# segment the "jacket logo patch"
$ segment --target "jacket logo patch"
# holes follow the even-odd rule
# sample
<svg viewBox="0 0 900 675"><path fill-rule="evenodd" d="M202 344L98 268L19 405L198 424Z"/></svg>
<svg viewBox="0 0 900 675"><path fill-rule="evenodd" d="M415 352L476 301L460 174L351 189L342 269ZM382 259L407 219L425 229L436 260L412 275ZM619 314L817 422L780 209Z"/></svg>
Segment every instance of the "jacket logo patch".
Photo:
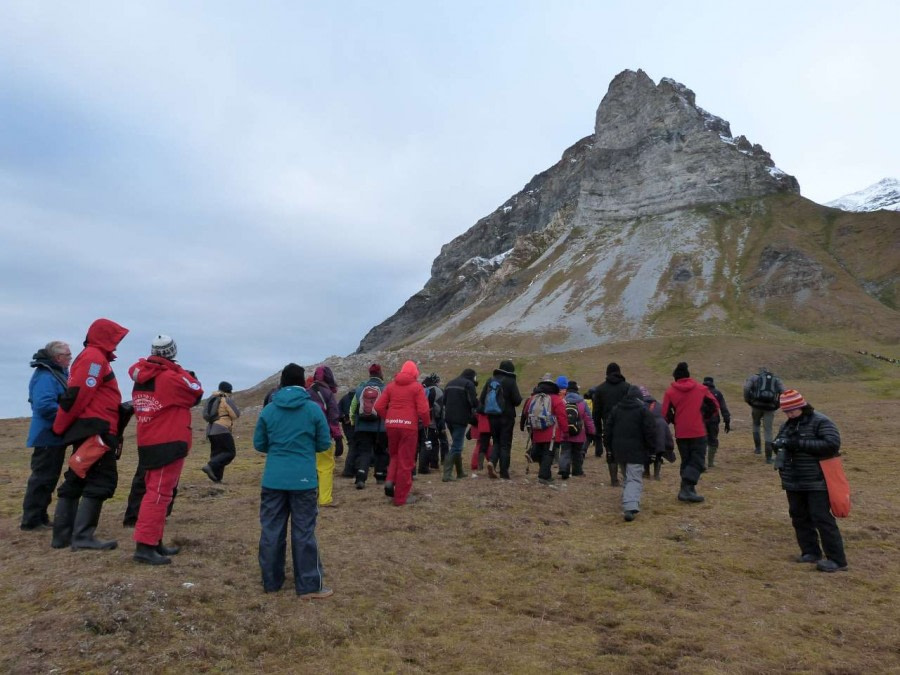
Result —
<svg viewBox="0 0 900 675"><path fill-rule="evenodd" d="M95 387L97 383L97 379L94 377L88 377L85 381L85 385L90 388L91 388Z"/></svg>
<svg viewBox="0 0 900 675"><path fill-rule="evenodd" d="M101 369L101 364L95 363L90 363L88 370L88 375L95 378L100 375Z"/></svg>

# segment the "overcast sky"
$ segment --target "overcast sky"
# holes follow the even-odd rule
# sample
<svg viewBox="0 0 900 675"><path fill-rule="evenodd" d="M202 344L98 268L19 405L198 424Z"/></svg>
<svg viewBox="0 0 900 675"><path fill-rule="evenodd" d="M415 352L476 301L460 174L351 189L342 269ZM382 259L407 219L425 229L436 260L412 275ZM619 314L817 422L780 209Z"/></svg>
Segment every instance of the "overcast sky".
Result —
<svg viewBox="0 0 900 675"><path fill-rule="evenodd" d="M0 417L28 416L27 387L31 354L52 338L69 341L77 353L91 320L106 316L130 329L115 364L124 395L131 397L126 371L160 331L176 338L181 364L195 370L209 391L223 378L242 389L257 383L291 360L306 364L352 352L368 329L388 317L425 284L440 247L486 216L593 128L596 109L612 78L622 70L642 68L655 80L670 76L696 91L698 105L731 122L732 132L764 146L780 168L798 178L803 195L822 203L900 172L897 2L610 2L466 0L390 2L44 2L5 0L0 5L0 311L5 347L0 353Z"/></svg>

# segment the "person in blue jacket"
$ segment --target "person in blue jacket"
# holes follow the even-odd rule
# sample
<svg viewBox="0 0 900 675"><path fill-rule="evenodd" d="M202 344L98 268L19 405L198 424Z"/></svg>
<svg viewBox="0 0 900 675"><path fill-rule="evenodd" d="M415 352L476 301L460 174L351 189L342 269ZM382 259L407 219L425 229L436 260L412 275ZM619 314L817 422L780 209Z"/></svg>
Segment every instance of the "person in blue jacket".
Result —
<svg viewBox="0 0 900 675"><path fill-rule="evenodd" d="M325 415L319 406L312 401L305 388L305 370L292 362L283 369L280 380L280 388L260 413L254 432L254 449L267 455L261 486L259 561L265 593L281 590L285 580L286 538L288 518L291 522L291 541L295 591L302 599L319 599L331 596L334 591L324 586L324 575L315 533L318 510L318 477L316 467L316 454L327 451L331 447L332 437Z"/></svg>
<svg viewBox="0 0 900 675"><path fill-rule="evenodd" d="M26 531L50 529L48 509L64 463L66 446L61 437L53 433L52 426L56 416L59 396L67 389L68 368L72 360L72 354L68 344L61 341L52 341L36 352L30 365L34 370L29 385L29 401L32 411L32 416L26 446L34 449L31 460L31 474L28 480L23 501L23 513L20 528Z"/></svg>

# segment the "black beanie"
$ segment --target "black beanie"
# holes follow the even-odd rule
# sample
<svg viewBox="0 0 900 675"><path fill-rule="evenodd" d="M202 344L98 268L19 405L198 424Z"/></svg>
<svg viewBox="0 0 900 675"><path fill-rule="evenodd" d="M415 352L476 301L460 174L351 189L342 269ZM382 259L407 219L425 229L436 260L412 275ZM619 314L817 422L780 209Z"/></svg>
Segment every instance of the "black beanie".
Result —
<svg viewBox="0 0 900 675"><path fill-rule="evenodd" d="M674 379L677 380L691 377L690 376L687 362L679 362L676 366L672 374Z"/></svg>
<svg viewBox="0 0 900 675"><path fill-rule="evenodd" d="M218 390L223 393L233 393L233 388L232 384L226 381L221 381L218 386Z"/></svg>
<svg viewBox="0 0 900 675"><path fill-rule="evenodd" d="M703 384L709 387L714 387L714 378L710 376L706 376L703 380Z"/></svg>
<svg viewBox="0 0 900 675"><path fill-rule="evenodd" d="M606 371L606 375L610 375L614 373L618 373L621 374L620 366L616 362L612 362L607 365Z"/></svg>
<svg viewBox="0 0 900 675"><path fill-rule="evenodd" d="M280 381L280 387L295 386L305 386L305 371L303 367L293 363L289 363L282 371Z"/></svg>

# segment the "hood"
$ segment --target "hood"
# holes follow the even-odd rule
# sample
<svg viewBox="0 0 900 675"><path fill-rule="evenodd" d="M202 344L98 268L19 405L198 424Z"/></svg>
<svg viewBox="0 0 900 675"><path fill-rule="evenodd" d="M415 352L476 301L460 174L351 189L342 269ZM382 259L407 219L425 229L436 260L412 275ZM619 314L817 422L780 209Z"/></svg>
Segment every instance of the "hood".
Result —
<svg viewBox="0 0 900 675"><path fill-rule="evenodd" d="M137 383L144 383L159 375L163 371L172 369L175 365L173 362L158 356L151 356L148 358L142 358L128 369L128 373L131 379Z"/></svg>
<svg viewBox="0 0 900 675"><path fill-rule="evenodd" d="M398 376L402 374L409 375L414 379L418 379L420 373L418 368L414 361L408 360L402 366Z"/></svg>
<svg viewBox="0 0 900 675"><path fill-rule="evenodd" d="M303 388L295 385L291 385L279 389L274 395L271 402L281 408L292 409L298 408L310 400L309 393Z"/></svg>
<svg viewBox="0 0 900 675"><path fill-rule="evenodd" d="M636 398L631 396L626 396L621 399L616 407L627 408L646 407L643 401L640 397Z"/></svg>
<svg viewBox="0 0 900 675"><path fill-rule="evenodd" d="M52 358L46 350L42 348L37 351L32 357L32 360L30 366L34 368L41 366L41 365L46 366L55 367L60 370L63 370Z"/></svg>
<svg viewBox="0 0 900 675"><path fill-rule="evenodd" d="M625 377L619 371L615 371L610 373L606 375L606 381L612 384L618 384L625 381Z"/></svg>
<svg viewBox="0 0 900 675"><path fill-rule="evenodd" d="M412 383L418 384L418 376L401 370L395 377L394 381L397 385L406 386Z"/></svg>
<svg viewBox="0 0 900 675"><path fill-rule="evenodd" d="M314 381L323 383L336 394L338 388L332 371L329 366L318 366L314 373Z"/></svg>
<svg viewBox="0 0 900 675"><path fill-rule="evenodd" d="M467 368L461 373L461 377L469 380L475 382L477 377L476 373L473 369Z"/></svg>
<svg viewBox="0 0 900 675"><path fill-rule="evenodd" d="M130 331L109 319L101 318L94 321L88 329L84 345L97 347L104 351L111 356L121 341Z"/></svg>
<svg viewBox="0 0 900 675"><path fill-rule="evenodd" d="M577 392L569 390L565 396L565 401L568 403L576 403L584 401L584 398Z"/></svg>
<svg viewBox="0 0 900 675"><path fill-rule="evenodd" d="M555 382L547 380L539 382L536 388L536 392L540 393L555 394L559 394L560 390L559 386Z"/></svg>
<svg viewBox="0 0 900 675"><path fill-rule="evenodd" d="M697 381L692 379L691 377L675 380L671 386L678 390L683 392L687 392L692 390L701 385Z"/></svg>
<svg viewBox="0 0 900 675"><path fill-rule="evenodd" d="M504 360L500 362L499 368L498 368L493 371L493 375L497 376L500 375L505 375L514 378L516 377L515 370L515 366L511 360Z"/></svg>
<svg viewBox="0 0 900 675"><path fill-rule="evenodd" d="M642 400L642 394L641 390L638 386L630 385L624 397Z"/></svg>

